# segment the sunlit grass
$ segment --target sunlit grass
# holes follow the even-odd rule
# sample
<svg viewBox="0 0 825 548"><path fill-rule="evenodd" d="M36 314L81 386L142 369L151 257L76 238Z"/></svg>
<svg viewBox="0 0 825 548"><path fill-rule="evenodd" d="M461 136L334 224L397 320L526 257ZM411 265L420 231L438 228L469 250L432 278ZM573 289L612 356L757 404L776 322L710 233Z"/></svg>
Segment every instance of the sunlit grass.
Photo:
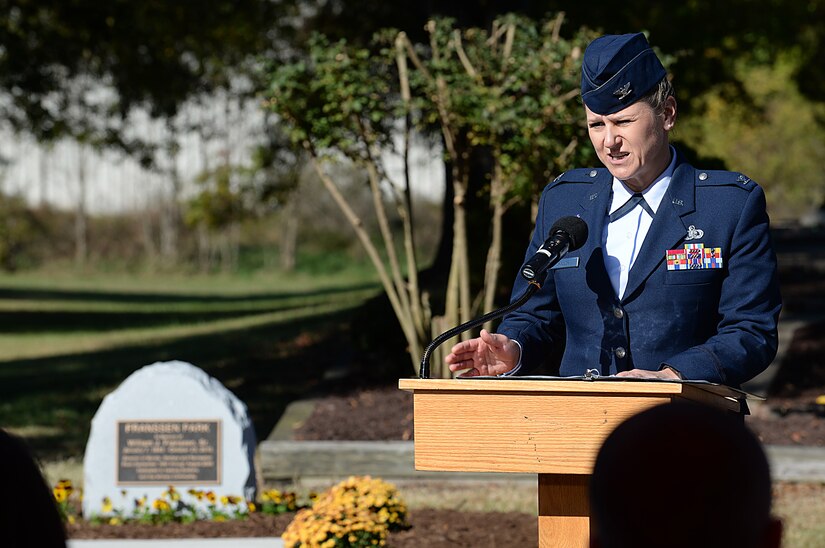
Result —
<svg viewBox="0 0 825 548"><path fill-rule="evenodd" d="M364 283L377 283L377 276L369 265L354 264L347 267L322 273L266 271L262 270L247 274L220 273L148 272L143 273L84 271L69 268L29 271L22 274L0 272L0 288L54 290L66 291L79 290L104 291L120 291L128 293L154 293L163 294L186 293L194 295L230 294L239 295L277 291L303 291L352 286Z"/></svg>
<svg viewBox="0 0 825 548"><path fill-rule="evenodd" d="M375 289L354 291L326 299L327 302L314 302L320 299L295 301L292 308L282 311L248 315L236 318L181 325L162 325L155 327L123 329L112 331L83 331L0 334L0 377L2 377L2 361L38 358L70 354L93 352L144 343L158 344L187 337L243 330L274 323L299 320L340 311L358 304L376 293ZM242 307L236 310L248 310Z"/></svg>
<svg viewBox="0 0 825 548"><path fill-rule="evenodd" d="M825 546L825 483L781 483L775 485L774 511L783 521L784 529L783 546L787 548L815 548Z"/></svg>
<svg viewBox="0 0 825 548"><path fill-rule="evenodd" d="M276 312L218 321L195 325L173 326L163 326L155 328L133 329L111 332L85 332L7 335L0 335L0 361L39 358L60 355L93 352L112 349L120 346L133 345L149 342L156 344L186 337L241 330L271 323L298 320L320 314L327 314L345 309L354 303L344 302L330 305L321 305L282 312ZM2 376L2 368L0 364L0 376Z"/></svg>
<svg viewBox="0 0 825 548"><path fill-rule="evenodd" d="M8 329L0 329L0 362L93 352L146 343L155 345L182 338L248 329L279 322L291 322L338 311L359 304L380 290L371 271L357 266L341 272L326 274L256 272L251 275L159 273L130 274L122 273L79 272L71 269L28 272L23 275L0 274L0 315Z"/></svg>
<svg viewBox="0 0 825 548"><path fill-rule="evenodd" d="M381 292L380 285L362 269L344 270L326 275L259 273L253 275L109 274L53 271L0 276L0 426L13 429L30 442L37 454L52 458L81 456L92 417L101 400L134 370L157 361L184 360L205 370L243 398L257 426L265 435L291 397L296 397L314 377L298 376L305 363L299 355L321 339L324 332L334 332L347 323L350 312Z"/></svg>

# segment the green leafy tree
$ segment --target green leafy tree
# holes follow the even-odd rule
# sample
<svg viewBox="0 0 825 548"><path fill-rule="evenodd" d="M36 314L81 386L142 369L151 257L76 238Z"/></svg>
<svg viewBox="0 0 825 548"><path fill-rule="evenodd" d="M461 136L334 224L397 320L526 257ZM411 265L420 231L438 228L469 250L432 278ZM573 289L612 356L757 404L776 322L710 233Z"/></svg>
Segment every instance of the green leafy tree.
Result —
<svg viewBox="0 0 825 548"><path fill-rule="evenodd" d="M395 45L408 56L414 68L410 78L415 99L410 108L422 113L421 122L438 121L451 166L454 197L453 258L444 320L447 325L468 320L476 312L471 296L465 201L470 186L471 156L479 148L488 154L492 162L486 190L491 214L490 245L487 252L482 300L484 312L492 310L498 281L503 237L503 217L510 206L521 201L535 201L544 185L554 176L587 157L590 148L577 146L583 136L581 107L578 101L579 67L583 49L593 34L580 30L570 39L561 38L563 13L542 24L520 16L508 15L497 19L489 32L478 28L458 29L452 20L431 20L426 27L430 36L428 56L421 56L402 32ZM404 61L398 58L403 73Z"/></svg>
<svg viewBox="0 0 825 548"><path fill-rule="evenodd" d="M454 189L453 261L447 289L445 323L468 319L474 311L470 283L465 202L470 181L470 157L480 150L493 159L486 190L493 213L492 243L487 259L485 308L491 308L503 238L501 218L509 206L519 201L534 200L546 180L580 160L585 147L577 147L585 132L577 98L580 57L590 35L582 30L573 40L560 37L561 16L543 25L510 15L495 22L491 30L457 28L451 20L433 20L428 24L429 44L415 44L402 32L387 30L378 35L379 52L318 36L311 41L307 59L278 67L272 74L272 85L268 95L269 106L287 124L290 137L306 150L316 171L352 225L377 270L407 340L413 364L417 365L424 343L432 334L429 298L419 286L411 215L409 170L404 181L392 181L382 161L382 151L392 148L396 134L404 136L401 154L407 158L410 131L441 131ZM364 169L373 195L374 210L382 239L380 251L325 167L344 156ZM393 234L386 208L386 202L394 203L402 234ZM403 248L403 264L395 249Z"/></svg>
<svg viewBox="0 0 825 548"><path fill-rule="evenodd" d="M14 271L22 267L30 266L41 258L37 256L37 249L49 235L48 230L36 214L27 208L24 200L16 196L10 196L0 193L0 269L7 271Z"/></svg>
<svg viewBox="0 0 825 548"><path fill-rule="evenodd" d="M719 158L727 165L752 177L764 187L772 210L782 216L796 215L814 203L818 205L825 199L825 186L821 174L821 167L825 161L825 129L822 125L825 115L825 106L804 99L794 79L802 57L789 50L769 65L742 59L736 66L736 77L742 84L742 90L729 83L717 85L694 99L694 111L703 114L689 116L677 126L677 138L691 144L700 155Z"/></svg>
<svg viewBox="0 0 825 548"><path fill-rule="evenodd" d="M298 7L264 0L143 1L111 0L103 2L92 0L0 0L0 117L17 131L28 132L44 142L66 136L140 152L141 145L125 135L124 120L135 107L144 107L154 118L169 118L175 114L180 104L192 95L229 87L254 55L271 49L272 39L270 33L281 17Z"/></svg>

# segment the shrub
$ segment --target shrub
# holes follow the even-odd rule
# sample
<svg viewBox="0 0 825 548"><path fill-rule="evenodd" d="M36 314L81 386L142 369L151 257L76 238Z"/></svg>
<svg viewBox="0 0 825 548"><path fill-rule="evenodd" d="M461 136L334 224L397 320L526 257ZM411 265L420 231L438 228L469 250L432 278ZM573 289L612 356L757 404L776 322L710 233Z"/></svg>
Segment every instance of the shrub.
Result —
<svg viewBox="0 0 825 548"><path fill-rule="evenodd" d="M394 486L382 480L366 477L352 477L334 486L316 499L311 508L302 510L296 516L282 536L285 545L290 548L306 547L343 548L385 545L388 532L407 527L407 511Z"/></svg>

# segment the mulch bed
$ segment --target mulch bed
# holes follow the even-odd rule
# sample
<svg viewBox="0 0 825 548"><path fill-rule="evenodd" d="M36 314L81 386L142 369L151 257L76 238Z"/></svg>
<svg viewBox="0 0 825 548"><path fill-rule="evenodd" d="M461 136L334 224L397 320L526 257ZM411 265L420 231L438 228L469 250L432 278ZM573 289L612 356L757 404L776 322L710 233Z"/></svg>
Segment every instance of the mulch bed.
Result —
<svg viewBox="0 0 825 548"><path fill-rule="evenodd" d="M520 513L484 513L423 509L411 511L409 517L411 528L389 534L388 545L394 548L414 548L429 547L434 548L463 546L486 547L509 546L537 546L538 540L536 516ZM117 526L93 525L84 522L67 526L69 537L77 539L182 538L215 538L276 537L281 535L294 516L290 513L274 516L270 515L254 514L247 519L222 522L197 522L190 524L168 524L161 526L138 524L125 524Z"/></svg>
<svg viewBox="0 0 825 548"><path fill-rule="evenodd" d="M774 380L765 405L767 412L758 412L746 419L746 423L755 431L763 443L777 445L825 446L825 406L816 403L818 397L825 395L825 322L817 322L796 331L782 367Z"/></svg>
<svg viewBox="0 0 825 548"><path fill-rule="evenodd" d="M789 365L780 371L774 381L766 402L758 407L754 404L754 414L747 417L746 422L764 444L781 445L825 446L825 405L816 405L817 397L825 395L825 322L818 322L797 331L787 353L784 363ZM408 440L413 438L413 415L412 394L398 389L394 385L353 388L343 393L328 395L319 402L311 416L294 434L295 440Z"/></svg>
<svg viewBox="0 0 825 548"><path fill-rule="evenodd" d="M398 389L394 386L356 388L345 393L328 395L315 406L312 415L294 432L294 440L346 440L369 441L392 440L410 440L413 436L413 413L412 394Z"/></svg>
<svg viewBox="0 0 825 548"><path fill-rule="evenodd" d="M166 538L222 538L245 537L279 537L294 517L293 513L276 515L252 514L246 519L220 522L212 521L197 521L189 524L171 523L160 525L129 523L113 526L103 524L99 525L84 521L80 521L66 526L69 538L96 539Z"/></svg>

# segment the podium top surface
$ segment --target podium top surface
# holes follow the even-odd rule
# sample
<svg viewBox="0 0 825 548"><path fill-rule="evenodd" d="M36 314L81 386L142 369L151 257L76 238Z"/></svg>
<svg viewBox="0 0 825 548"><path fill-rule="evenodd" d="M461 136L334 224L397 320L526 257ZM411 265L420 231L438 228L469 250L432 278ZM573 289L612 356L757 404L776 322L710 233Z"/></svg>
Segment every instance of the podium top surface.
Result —
<svg viewBox="0 0 825 548"><path fill-rule="evenodd" d="M689 396L699 391L713 394L720 397L738 402L754 396L727 386L701 381L669 381L615 377L602 377L591 380L583 380L579 377L564 378L558 377L476 377L463 379L423 379L415 378L399 379L399 389L414 391L421 390L521 392L538 392L612 394L682 395Z"/></svg>

